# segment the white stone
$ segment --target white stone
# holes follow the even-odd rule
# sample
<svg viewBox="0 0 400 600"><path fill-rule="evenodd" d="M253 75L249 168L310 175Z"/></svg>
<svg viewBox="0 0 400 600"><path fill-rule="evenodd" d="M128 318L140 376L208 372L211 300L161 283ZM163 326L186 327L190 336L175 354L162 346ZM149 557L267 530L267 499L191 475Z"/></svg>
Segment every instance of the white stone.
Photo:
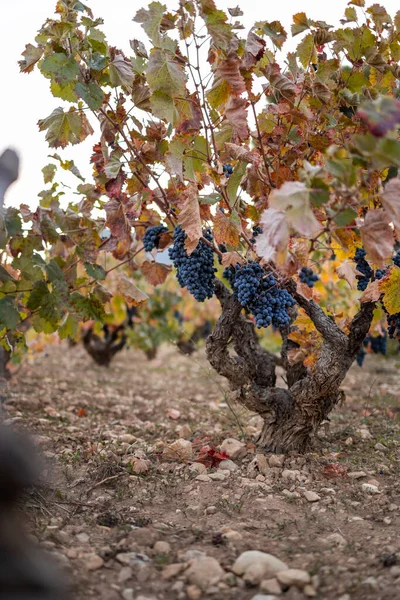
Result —
<svg viewBox="0 0 400 600"><path fill-rule="evenodd" d="M336 546L343 547L347 545L347 542L345 538L339 533L332 533L326 537L326 541L331 545Z"/></svg>
<svg viewBox="0 0 400 600"><path fill-rule="evenodd" d="M242 576L249 583L254 585L258 584L263 580L274 576L279 572L288 569L287 565L273 555L258 551L246 551L237 558L231 570L237 575Z"/></svg>
<svg viewBox="0 0 400 600"><path fill-rule="evenodd" d="M218 472L218 471L214 473L210 473L208 476L211 480L218 481L223 481L225 480L225 476L222 472Z"/></svg>
<svg viewBox="0 0 400 600"><path fill-rule="evenodd" d="M121 442L124 442L129 444L133 444L136 440L137 439L134 435L130 434L124 434L120 436L119 436L118 440Z"/></svg>
<svg viewBox="0 0 400 600"><path fill-rule="evenodd" d="M281 587L279 583L276 578L270 578L272 579L267 579L262 581L260 585L260 587L261 591L266 592L270 594L276 595L280 595L281 593Z"/></svg>
<svg viewBox="0 0 400 600"><path fill-rule="evenodd" d="M201 474L205 474L207 471L207 469L205 465L201 463L195 462L190 465L190 471L193 473Z"/></svg>
<svg viewBox="0 0 400 600"><path fill-rule="evenodd" d="M164 541L157 541L154 546L154 551L158 554L167 554L171 552L171 546L168 542Z"/></svg>
<svg viewBox="0 0 400 600"><path fill-rule="evenodd" d="M361 485L361 488L365 493L373 495L381 493L376 485L371 484L367 483L365 483Z"/></svg>
<svg viewBox="0 0 400 600"><path fill-rule="evenodd" d="M311 578L308 572L300 569L288 569L277 573L277 578L279 582L285 586L289 586L293 585L301 589L306 585L311 582Z"/></svg>
<svg viewBox="0 0 400 600"><path fill-rule="evenodd" d="M243 443L233 438L227 438L221 443L220 450L228 455L230 459L234 459L241 458L246 455L246 445Z"/></svg>
<svg viewBox="0 0 400 600"><path fill-rule="evenodd" d="M284 455L271 455L268 460L269 466L272 467L282 468L284 465L285 459Z"/></svg>
<svg viewBox="0 0 400 600"><path fill-rule="evenodd" d="M122 594L122 598L125 600L135 600L134 595L134 590L131 588L127 588L123 590Z"/></svg>
<svg viewBox="0 0 400 600"><path fill-rule="evenodd" d="M201 474L194 478L198 481L205 482L211 482L212 480L209 475L205 474Z"/></svg>
<svg viewBox="0 0 400 600"><path fill-rule="evenodd" d="M100 556L93 554L95 555L90 556L86 563L86 566L89 571L94 571L99 569L103 566L104 562L104 561Z"/></svg>
<svg viewBox="0 0 400 600"><path fill-rule="evenodd" d="M287 469L283 470L281 475L283 480L284 481L288 482L289 481L297 481L301 480L301 475L299 470L292 470Z"/></svg>
<svg viewBox="0 0 400 600"><path fill-rule="evenodd" d="M185 572L186 580L190 583L199 587L202 591L206 591L209 587L217 584L221 581L225 574L218 561L212 557L205 556L194 560L190 566Z"/></svg>
<svg viewBox="0 0 400 600"><path fill-rule="evenodd" d="M235 464L232 460L228 459L227 460L223 460L219 465L219 469L224 470L226 470L232 472L238 471L239 469L238 465Z"/></svg>
<svg viewBox="0 0 400 600"><path fill-rule="evenodd" d="M316 493L308 490L304 492L304 496L308 502L316 502L320 500L320 496Z"/></svg>
<svg viewBox="0 0 400 600"><path fill-rule="evenodd" d="M364 472L366 471L357 471L353 472L350 472L347 474L350 479L361 479L359 478L367 477L367 474Z"/></svg>
<svg viewBox="0 0 400 600"><path fill-rule="evenodd" d="M123 567L119 572L118 577L118 581L119 583L123 583L127 581L133 577L133 572L131 568L129 567Z"/></svg>
<svg viewBox="0 0 400 600"><path fill-rule="evenodd" d="M224 527L220 530L220 534L221 533L223 538L229 541L240 541L243 537L241 533L237 531L233 530L228 527Z"/></svg>
<svg viewBox="0 0 400 600"><path fill-rule="evenodd" d="M388 450L388 448L381 443L378 442L374 447L375 449L380 451L387 452Z"/></svg>

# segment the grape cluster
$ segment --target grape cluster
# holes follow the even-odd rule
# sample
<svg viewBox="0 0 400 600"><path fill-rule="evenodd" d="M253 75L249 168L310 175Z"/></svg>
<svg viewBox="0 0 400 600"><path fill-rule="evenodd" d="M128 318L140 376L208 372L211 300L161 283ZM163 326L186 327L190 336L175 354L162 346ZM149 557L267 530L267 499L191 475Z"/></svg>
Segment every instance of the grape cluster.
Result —
<svg viewBox="0 0 400 600"><path fill-rule="evenodd" d="M386 273L386 269L378 269L375 273L375 279L379 280L383 278L384 277Z"/></svg>
<svg viewBox="0 0 400 600"><path fill-rule="evenodd" d="M400 339L400 313L397 313L393 315L387 315L388 330L388 334L391 339L396 339L394 338Z"/></svg>
<svg viewBox="0 0 400 600"><path fill-rule="evenodd" d="M280 288L274 276L263 268L256 262L250 261L244 265L237 265L224 270L224 276L232 286L233 290L241 305L247 309L254 315L257 328L267 327L271 324L277 329L290 324L291 319L288 313L288 309L295 305L295 301L291 295L284 289Z"/></svg>
<svg viewBox="0 0 400 600"><path fill-rule="evenodd" d="M379 354L386 355L387 349L387 335L385 331L383 335L373 336L369 334L365 339L363 343L364 347L370 347L374 354Z"/></svg>
<svg viewBox="0 0 400 600"><path fill-rule="evenodd" d="M367 352L363 349L365 348L361 348L356 357L356 361L359 367L362 367L366 353Z"/></svg>
<svg viewBox="0 0 400 600"><path fill-rule="evenodd" d="M254 244L256 240L255 238L260 234L264 231L263 230L261 226L253 226L252 229L252 237L250 240L250 242Z"/></svg>
<svg viewBox="0 0 400 600"><path fill-rule="evenodd" d="M393 259L393 263L398 267L400 267L400 249L396 254Z"/></svg>
<svg viewBox="0 0 400 600"><path fill-rule="evenodd" d="M159 243L161 234L169 230L163 225L159 225L157 226L149 227L146 231L143 240L144 248L146 252L151 252L154 248L158 248Z"/></svg>
<svg viewBox="0 0 400 600"><path fill-rule="evenodd" d="M367 287L370 280L373 272L367 261L365 260L366 252L363 248L357 248L354 258L356 265L357 270L363 275L357 275L356 277L358 281L357 286L358 291L364 291Z"/></svg>
<svg viewBox="0 0 400 600"><path fill-rule="evenodd" d="M181 226L177 226L174 231L174 243L173 247L169 249L169 256L173 262L174 266L177 270L177 278L181 287L186 287L198 302L202 302L214 295L214 275L215 271L213 250L200 239L198 245L191 255L187 254L185 247L186 234ZM212 241L212 236L210 230L207 230L202 233L207 240Z"/></svg>
<svg viewBox="0 0 400 600"><path fill-rule="evenodd" d="M231 164L228 163L223 165L223 172L227 179L228 179L233 172L233 168Z"/></svg>
<svg viewBox="0 0 400 600"><path fill-rule="evenodd" d="M305 284L310 288L314 287L315 282L319 280L319 279L318 275L314 273L312 269L306 267L302 267L300 272L299 275L300 281L304 284Z"/></svg>

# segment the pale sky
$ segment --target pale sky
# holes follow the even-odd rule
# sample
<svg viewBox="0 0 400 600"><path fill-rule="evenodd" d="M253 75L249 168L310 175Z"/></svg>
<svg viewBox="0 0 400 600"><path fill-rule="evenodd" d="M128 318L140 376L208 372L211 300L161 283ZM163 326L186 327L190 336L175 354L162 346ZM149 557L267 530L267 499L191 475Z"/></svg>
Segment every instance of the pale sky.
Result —
<svg viewBox="0 0 400 600"><path fill-rule="evenodd" d="M6 205L18 206L21 202L33 206L37 205L37 195L44 187L41 170L49 161L47 156L55 152L46 145L44 133L38 132L37 121L48 116L56 107L70 104L51 96L48 81L36 70L30 74L21 74L17 63L27 43L33 43L37 31L48 17L52 17L57 0L6 0L1 7L2 27L1 41L2 69L2 84L0 154L7 147L13 147L20 155L22 164L19 181L12 186L6 198ZM292 14L304 10L310 18L324 20L337 27L347 5L347 0L316 1L312 0L282 0L273 2L260 0L216 0L218 7L223 9L239 5L246 14L240 19L247 29L257 20L280 20L289 34ZM110 44L121 48L130 56L129 40L133 38L144 39L141 27L132 21L137 10L147 5L147 1L127 0L84 0L85 4L89 5L96 17L102 17L105 22L102 27ZM90 179L91 168L88 162L91 147L97 140L96 134L79 146L68 146L64 151L56 150L65 159L73 159L83 175ZM399 0L381 0L392 17L399 8ZM63 172L62 181L74 188L79 181L67 172ZM170 10L178 4L173 0L163 0Z"/></svg>

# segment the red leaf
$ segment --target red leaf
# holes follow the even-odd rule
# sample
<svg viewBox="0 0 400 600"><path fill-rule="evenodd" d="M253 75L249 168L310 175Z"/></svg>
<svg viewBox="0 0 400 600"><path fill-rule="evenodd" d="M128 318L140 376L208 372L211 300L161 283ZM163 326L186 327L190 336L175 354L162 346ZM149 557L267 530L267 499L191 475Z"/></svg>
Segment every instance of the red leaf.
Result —
<svg viewBox="0 0 400 600"><path fill-rule="evenodd" d="M324 467L324 475L329 478L346 477L347 475L347 469L344 467L338 464L336 464L332 463Z"/></svg>
<svg viewBox="0 0 400 600"><path fill-rule="evenodd" d="M217 451L214 445L206 445L201 448L196 459L196 461L210 468L218 467L221 461L229 459L228 453Z"/></svg>

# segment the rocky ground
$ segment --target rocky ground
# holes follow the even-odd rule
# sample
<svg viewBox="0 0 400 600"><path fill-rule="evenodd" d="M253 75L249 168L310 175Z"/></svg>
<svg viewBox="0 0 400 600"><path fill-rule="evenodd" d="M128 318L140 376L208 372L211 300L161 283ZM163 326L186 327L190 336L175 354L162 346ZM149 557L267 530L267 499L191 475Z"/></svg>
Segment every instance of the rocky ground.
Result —
<svg viewBox="0 0 400 600"><path fill-rule="evenodd" d="M394 360L380 360L367 355L363 370L354 365L344 384L347 399L320 431L320 451L304 456L259 455L253 442L261 425L259 417L231 404L226 383L210 370L201 351L191 357L180 356L174 347L165 347L158 358L150 363L140 354L128 349L118 356L109 370L94 365L81 347L49 346L45 352L18 370L10 384L6 406L8 421L31 431L47 460L46 480L29 494L26 505L30 527L39 542L66 568L74 584L74 599L94 597L104 600L186 600L209 599L258 600L318 598L343 600L400 599L400 502L399 459L400 376Z"/></svg>

